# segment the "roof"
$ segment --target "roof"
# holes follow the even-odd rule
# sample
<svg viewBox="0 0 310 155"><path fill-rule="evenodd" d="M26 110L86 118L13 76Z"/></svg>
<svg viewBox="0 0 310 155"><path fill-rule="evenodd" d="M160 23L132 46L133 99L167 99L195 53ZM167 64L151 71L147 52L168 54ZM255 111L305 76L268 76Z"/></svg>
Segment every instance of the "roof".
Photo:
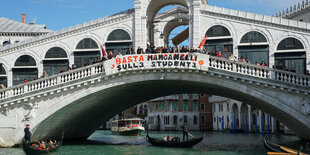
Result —
<svg viewBox="0 0 310 155"><path fill-rule="evenodd" d="M44 35L39 36L30 38L31 39L24 40L17 43L12 44L5 46L0 47L0 55L2 54L1 51L24 45L29 43L34 42L48 38L66 33L87 27L100 23L102 23L110 20L117 19L123 17L127 15L130 15L134 13L134 9L130 9L125 11L124 11L108 16L94 20L73 26L59 30L55 31L53 31ZM31 25L29 26L33 26L35 25ZM1 28L1 23L0 26ZM27 25L26 23L25 25Z"/></svg>
<svg viewBox="0 0 310 155"><path fill-rule="evenodd" d="M0 32L4 32L19 33L47 33L52 32L52 30L48 30L43 27L45 26L39 25L32 25L26 24L16 21L6 18L0 18Z"/></svg>
<svg viewBox="0 0 310 155"><path fill-rule="evenodd" d="M308 23L292 20L282 18L263 15L247 12L245 12L229 9L219 7L208 5L207 5L201 10L203 11L230 16L233 16L238 18L242 18L254 21L258 21L280 25L286 27L290 27L302 29L310 31L310 23Z"/></svg>

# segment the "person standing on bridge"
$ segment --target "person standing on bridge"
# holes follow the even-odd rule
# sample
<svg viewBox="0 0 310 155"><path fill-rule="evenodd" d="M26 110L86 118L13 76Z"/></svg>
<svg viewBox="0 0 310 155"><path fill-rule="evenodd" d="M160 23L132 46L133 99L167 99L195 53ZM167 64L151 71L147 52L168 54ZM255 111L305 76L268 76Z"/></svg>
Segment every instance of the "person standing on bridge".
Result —
<svg viewBox="0 0 310 155"><path fill-rule="evenodd" d="M26 142L29 146L30 145L32 133L30 131L30 124L26 124L26 126L24 130L25 136L24 134L25 144Z"/></svg>

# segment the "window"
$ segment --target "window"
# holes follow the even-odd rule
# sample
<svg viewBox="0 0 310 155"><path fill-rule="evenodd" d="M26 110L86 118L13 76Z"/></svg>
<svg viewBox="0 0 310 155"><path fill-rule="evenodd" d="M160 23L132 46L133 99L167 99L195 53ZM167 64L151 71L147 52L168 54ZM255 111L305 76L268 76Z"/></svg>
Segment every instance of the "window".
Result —
<svg viewBox="0 0 310 155"><path fill-rule="evenodd" d="M126 40L131 40L131 38L129 34L129 33L124 30L120 29L117 29L113 31L109 34L107 41L111 41Z"/></svg>
<svg viewBox="0 0 310 155"><path fill-rule="evenodd" d="M228 102L226 105L227 107L227 112L231 111L230 110Z"/></svg>
<svg viewBox="0 0 310 155"><path fill-rule="evenodd" d="M89 38L86 38L84 39L78 43L77 47L75 48L78 49L98 49L98 45L93 39Z"/></svg>
<svg viewBox="0 0 310 155"><path fill-rule="evenodd" d="M163 111L165 111L165 108L166 104L164 102L163 104Z"/></svg>
<svg viewBox="0 0 310 155"><path fill-rule="evenodd" d="M275 53L275 66L276 66L281 63L283 67L284 70L294 72L301 74L305 74L306 72L306 53L304 52L289 52L287 53Z"/></svg>
<svg viewBox="0 0 310 155"><path fill-rule="evenodd" d="M200 105L200 110L203 111L205 110L205 105L206 104L202 103Z"/></svg>
<svg viewBox="0 0 310 155"><path fill-rule="evenodd" d="M173 118L174 122L173 120L175 126L177 123L177 116L175 114Z"/></svg>
<svg viewBox="0 0 310 155"><path fill-rule="evenodd" d="M203 116L205 115L201 116L201 124L204 125L205 125L205 116Z"/></svg>
<svg viewBox="0 0 310 155"><path fill-rule="evenodd" d="M193 111L197 111L197 102L194 102L193 105Z"/></svg>
<svg viewBox="0 0 310 155"><path fill-rule="evenodd" d="M8 41L4 41L3 44L3 46L10 45L10 42Z"/></svg>
<svg viewBox="0 0 310 155"><path fill-rule="evenodd" d="M279 44L277 48L277 50L285 50L300 49L304 49L304 47L302 43L298 40L294 38L287 38L283 40L279 43Z"/></svg>
<svg viewBox="0 0 310 155"><path fill-rule="evenodd" d="M200 94L201 97L204 97L206 95L204 94Z"/></svg>
<svg viewBox="0 0 310 155"><path fill-rule="evenodd" d="M168 105L167 110L170 111L171 107L171 102L168 102Z"/></svg>
<svg viewBox="0 0 310 155"><path fill-rule="evenodd" d="M209 37L214 37L227 36L231 36L231 35L228 29L223 26L219 25L217 25L212 27L207 31L206 35Z"/></svg>
<svg viewBox="0 0 310 155"><path fill-rule="evenodd" d="M183 121L185 121L182 123L186 124L185 123L187 124L187 115L184 115Z"/></svg>
<svg viewBox="0 0 310 155"><path fill-rule="evenodd" d="M193 100L199 100L199 98L198 94L193 94Z"/></svg>
<svg viewBox="0 0 310 155"><path fill-rule="evenodd" d="M173 105L173 110L176 111L178 110L178 106L176 102L174 102Z"/></svg>
<svg viewBox="0 0 310 155"><path fill-rule="evenodd" d="M126 54L129 48L132 48L132 43L131 38L129 34L129 33L124 30L120 29L116 29L118 30L115 30L109 34L107 41L105 44L106 50L109 51L113 52L114 55L117 55L119 51L122 55Z"/></svg>
<svg viewBox="0 0 310 155"><path fill-rule="evenodd" d="M17 60L16 59L15 66L36 66L36 62L32 57L27 55L22 55L24 56L20 56Z"/></svg>
<svg viewBox="0 0 310 155"><path fill-rule="evenodd" d="M254 43L263 42L267 42L267 40L264 35L256 31L252 31L247 33L242 37L241 42L242 43Z"/></svg>
<svg viewBox="0 0 310 155"><path fill-rule="evenodd" d="M4 70L3 64L0 64L0 84L3 84L6 88L7 86L7 78L5 68Z"/></svg>
<svg viewBox="0 0 310 155"><path fill-rule="evenodd" d="M189 95L187 94L183 94L183 100L189 100Z"/></svg>
<svg viewBox="0 0 310 155"><path fill-rule="evenodd" d="M20 67L18 68L13 68L13 85L22 84L25 79L29 81L32 81L36 75L37 77L38 75L38 70L36 67L36 63L34 59L30 56L26 55L22 55L24 56L21 56L16 60L15 65L16 67ZM23 66L27 66L27 68L23 68ZM32 67L34 68L31 68Z"/></svg>
<svg viewBox="0 0 310 155"><path fill-rule="evenodd" d="M197 116L194 116L193 118L194 120L193 121L196 126L197 122Z"/></svg>
<svg viewBox="0 0 310 155"><path fill-rule="evenodd" d="M59 47L54 47L50 49L49 49L45 55L45 58L67 58L67 54L66 54L65 50Z"/></svg>
<svg viewBox="0 0 310 155"><path fill-rule="evenodd" d="M50 49L49 49L46 54L45 57L47 60L44 60L43 63L43 68L47 73L49 75L54 75L60 73L60 71L63 67L66 70L68 70L69 62L68 60L64 60L67 59L67 55L65 51L62 48L58 47L54 47ZM58 59L60 58L64 58L66 59Z"/></svg>
<svg viewBox="0 0 310 155"><path fill-rule="evenodd" d="M187 102L184 102L183 105L183 111L188 111L188 106Z"/></svg>

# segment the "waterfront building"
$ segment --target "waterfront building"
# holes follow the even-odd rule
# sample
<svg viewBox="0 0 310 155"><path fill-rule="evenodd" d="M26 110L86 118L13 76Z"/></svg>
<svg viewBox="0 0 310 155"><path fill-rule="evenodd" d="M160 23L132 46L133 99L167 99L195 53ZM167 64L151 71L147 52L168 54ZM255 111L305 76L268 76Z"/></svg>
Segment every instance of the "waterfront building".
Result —
<svg viewBox="0 0 310 155"><path fill-rule="evenodd" d="M214 95L209 98L209 102L212 104L213 116L213 130L219 131L223 131L223 132L228 130L232 132L258 132L275 133L284 132L284 125L272 117L260 110L254 107L236 100L231 99Z"/></svg>
<svg viewBox="0 0 310 155"><path fill-rule="evenodd" d="M213 126L212 105L209 101L209 97L212 95L204 94L200 94L199 105L199 116L200 122L199 120L200 130L210 130L214 129L211 127Z"/></svg>
<svg viewBox="0 0 310 155"><path fill-rule="evenodd" d="M180 94L178 95L173 95L154 99L148 102L149 107L148 116L146 120L148 120L148 126L150 130L181 130L181 126L186 122L190 130L200 130L200 125L199 103L200 103L198 94Z"/></svg>

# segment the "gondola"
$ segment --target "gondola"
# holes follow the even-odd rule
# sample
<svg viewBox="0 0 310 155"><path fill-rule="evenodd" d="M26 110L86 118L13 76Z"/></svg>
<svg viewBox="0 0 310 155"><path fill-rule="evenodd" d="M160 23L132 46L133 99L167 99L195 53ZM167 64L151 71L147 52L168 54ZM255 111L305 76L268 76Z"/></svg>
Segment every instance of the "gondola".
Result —
<svg viewBox="0 0 310 155"><path fill-rule="evenodd" d="M24 140L22 140L22 144L21 144L25 153L27 154L25 155L36 155L51 154L53 152L57 151L60 147L62 145L63 139L63 133L61 139L54 144L55 146L55 148L51 149L47 149L41 150L37 149L33 149L32 146L27 145Z"/></svg>
<svg viewBox="0 0 310 155"><path fill-rule="evenodd" d="M271 143L269 143L266 139L265 137L264 139L264 146L269 152L266 154L272 155L276 155L276 154L280 155L281 154L285 155L286 154L301 155L308 155L310 154L303 153L296 150L292 149L279 145Z"/></svg>
<svg viewBox="0 0 310 155"><path fill-rule="evenodd" d="M185 141L174 142L161 140L153 138L152 138L147 134L146 140L153 145L157 146L170 147L176 147L185 148L189 148L197 144L203 140L203 136L198 138L193 138L189 140Z"/></svg>
<svg viewBox="0 0 310 155"><path fill-rule="evenodd" d="M267 141L265 137L264 140L264 146L268 151L272 152L287 153L289 153L285 151L281 149L282 148L278 145L272 144Z"/></svg>

